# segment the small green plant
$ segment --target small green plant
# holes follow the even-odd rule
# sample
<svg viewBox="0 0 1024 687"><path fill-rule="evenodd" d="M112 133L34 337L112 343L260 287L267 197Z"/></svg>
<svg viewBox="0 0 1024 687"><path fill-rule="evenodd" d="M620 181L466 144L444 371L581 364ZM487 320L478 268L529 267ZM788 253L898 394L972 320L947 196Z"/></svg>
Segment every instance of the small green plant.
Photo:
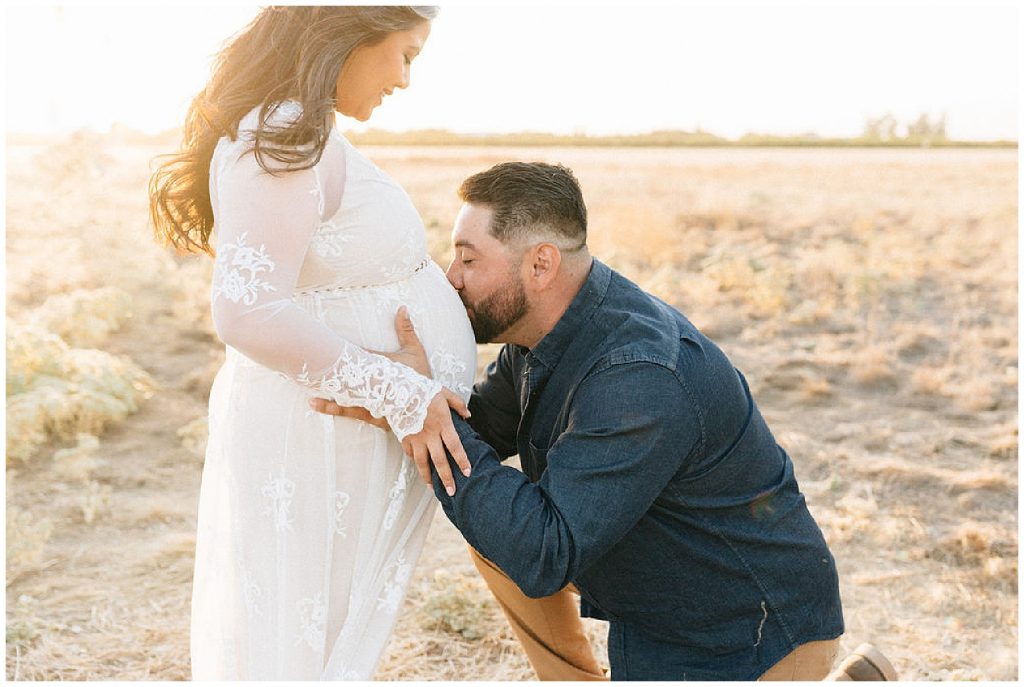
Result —
<svg viewBox="0 0 1024 687"><path fill-rule="evenodd" d="M470 641L480 640L488 634L488 627L494 623L493 615L494 605L480 579L459 574L455 574L443 569L435 572L432 588L428 599L423 608L423 613L437 626Z"/></svg>

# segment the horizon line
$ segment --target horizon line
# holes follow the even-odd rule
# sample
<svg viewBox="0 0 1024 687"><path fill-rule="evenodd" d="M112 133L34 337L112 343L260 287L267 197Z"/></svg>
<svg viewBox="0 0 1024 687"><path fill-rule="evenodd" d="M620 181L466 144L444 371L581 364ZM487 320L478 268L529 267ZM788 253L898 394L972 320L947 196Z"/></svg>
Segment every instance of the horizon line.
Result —
<svg viewBox="0 0 1024 687"><path fill-rule="evenodd" d="M744 143L744 139L754 139L812 143L843 142L859 142L877 145L917 144L929 140L938 145L953 146L960 144L1019 145L1019 138L939 138L896 136L885 139L868 138L862 134L842 136L820 134L814 131L786 134L758 131L749 131L732 138L720 135L706 129L652 129L640 132L607 132L603 133L575 132L558 132L545 130L525 129L514 131L464 131L433 127L413 129L361 128L353 127L345 128L338 126L341 132L354 138L378 136L393 137L434 137L447 136L466 139L507 138L511 139L535 137L556 139L606 141L610 139L641 139L655 137L674 137L694 139L689 144L701 142L712 145L719 143L727 145ZM149 139L160 139L180 135L181 127L174 127L150 133L141 128L115 121L104 130L90 126L44 131L5 129L5 138L48 139L91 134L103 136L117 133Z"/></svg>

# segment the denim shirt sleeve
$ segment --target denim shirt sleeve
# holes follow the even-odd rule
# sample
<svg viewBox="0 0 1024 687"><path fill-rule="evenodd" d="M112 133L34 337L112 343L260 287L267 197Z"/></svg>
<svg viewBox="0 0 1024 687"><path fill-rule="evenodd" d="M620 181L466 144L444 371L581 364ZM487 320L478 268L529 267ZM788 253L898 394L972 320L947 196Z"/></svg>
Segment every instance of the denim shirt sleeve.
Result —
<svg viewBox="0 0 1024 687"><path fill-rule="evenodd" d="M572 402L567 427L547 453L547 468L539 482L531 483L520 471L500 465L496 452L453 413L459 435L474 468L469 479L454 470L457 487L455 497L448 497L434 472L434 490L447 516L475 549L503 569L528 597L542 597L560 590L619 541L641 519L689 455L701 445L701 427L695 407L671 370L653 363L616 364L588 377L579 387Z"/></svg>
<svg viewBox="0 0 1024 687"><path fill-rule="evenodd" d="M488 365L484 379L475 385L469 403L471 415L470 424L486 443L490 444L503 459L512 456L517 452L516 443L516 433L520 422L521 414L518 395L513 381L512 358L512 349L506 345L501 350L495 360Z"/></svg>

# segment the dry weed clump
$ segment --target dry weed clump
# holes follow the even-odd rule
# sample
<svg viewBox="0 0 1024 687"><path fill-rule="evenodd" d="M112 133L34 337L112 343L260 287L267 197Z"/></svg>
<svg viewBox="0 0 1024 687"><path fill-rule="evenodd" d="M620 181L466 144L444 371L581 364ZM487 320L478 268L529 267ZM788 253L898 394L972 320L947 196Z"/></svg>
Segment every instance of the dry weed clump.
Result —
<svg viewBox="0 0 1024 687"><path fill-rule="evenodd" d="M945 360L944 356L947 352L947 346L943 340L941 330L927 323L916 322L912 323L902 323L894 327L896 349L901 360L909 363L940 362Z"/></svg>
<svg viewBox="0 0 1024 687"><path fill-rule="evenodd" d="M1010 426L998 427L994 428L993 436L988 443L988 448L989 454L993 458L1016 461L1019 451L1019 436L1016 424Z"/></svg>
<svg viewBox="0 0 1024 687"><path fill-rule="evenodd" d="M893 356L885 346L873 345L862 349L854 355L849 367L849 371L853 379L859 384L866 387L873 387L894 381L896 377Z"/></svg>
<svg viewBox="0 0 1024 687"><path fill-rule="evenodd" d="M951 562L958 565L979 569L986 577L994 579L1016 579L1016 567L1017 545L1015 535L1005 528L991 523L985 523L969 520L953 528L947 535L940 539L935 547L928 552L929 557Z"/></svg>
<svg viewBox="0 0 1024 687"><path fill-rule="evenodd" d="M857 264L857 254L848 243L832 239L827 241L824 246L800 245L795 248L790 263L795 266L792 281L800 296L800 301L789 314L789 323L796 325L813 325L828 319L841 309L843 304L844 284L851 267Z"/></svg>
<svg viewBox="0 0 1024 687"><path fill-rule="evenodd" d="M88 480L84 485L79 506L84 523L91 524L104 513L108 511L113 490L111 485L102 484L95 480Z"/></svg>
<svg viewBox="0 0 1024 687"><path fill-rule="evenodd" d="M50 296L39 308L34 309L27 320L28 324L56 335L71 347L82 348L93 347L105 340L111 332L116 331L125 319L131 316L131 298L123 291L114 287L104 287L94 290L77 290L69 293Z"/></svg>
<svg viewBox="0 0 1024 687"><path fill-rule="evenodd" d="M57 336L31 325L23 325L7 321L7 460L25 461L32 457L40 447L50 441L67 441L82 433L97 435L109 424L137 410L137 403L155 391L155 383L147 373L128 359L98 350L71 348Z"/></svg>
<svg viewBox="0 0 1024 687"><path fill-rule="evenodd" d="M914 393L922 395L943 396L947 394L946 390L951 370L945 367L919 367L911 373L911 388Z"/></svg>
<svg viewBox="0 0 1024 687"><path fill-rule="evenodd" d="M180 436L182 446L201 461L204 459L209 432L208 417L204 415L193 420L187 423L178 429L176 433L179 438Z"/></svg>
<svg viewBox="0 0 1024 687"><path fill-rule="evenodd" d="M755 319L764 319L780 315L790 308L789 292L791 277L781 269L751 256L735 254L729 251L717 251L703 261L702 272L717 282L719 291L735 293L749 307L748 314Z"/></svg>
<svg viewBox="0 0 1024 687"><path fill-rule="evenodd" d="M35 518L29 511L14 507L8 507L6 514L6 556L9 580L12 572L24 567L37 564L48 541L52 535L54 526L49 518Z"/></svg>
<svg viewBox="0 0 1024 687"><path fill-rule="evenodd" d="M192 335L212 341L219 341L212 320L209 286L212 280L213 260L205 256L184 258L169 274L168 283L172 290L172 315L182 325L182 329Z"/></svg>
<svg viewBox="0 0 1024 687"><path fill-rule="evenodd" d="M816 512L815 517L822 529L829 546L840 546L865 534L874 534L879 507L870 483L859 483L834 502L834 507L820 513ZM831 489L840 492L841 487Z"/></svg>
<svg viewBox="0 0 1024 687"><path fill-rule="evenodd" d="M833 387L827 378L821 377L807 377L803 381L800 387L800 394L804 400L813 401L817 401L832 396L833 392Z"/></svg>
<svg viewBox="0 0 1024 687"><path fill-rule="evenodd" d="M98 437L87 433L78 433L76 446L57 450L53 456L54 470L57 475L68 481L76 481L87 482L94 471L100 466L101 462L95 457L100 445Z"/></svg>
<svg viewBox="0 0 1024 687"><path fill-rule="evenodd" d="M999 399L997 395L997 390L990 380L973 378L964 381L953 388L953 392L956 398L957 405L965 412L970 413L995 409L999 404Z"/></svg>
<svg viewBox="0 0 1024 687"><path fill-rule="evenodd" d="M79 433L77 437L78 442L76 446L57 450L53 455L54 473L65 480L79 484L78 505L84 523L90 524L107 511L112 493L112 486L91 479L92 473L102 465L103 461L94 456L101 446L97 436L86 433Z"/></svg>

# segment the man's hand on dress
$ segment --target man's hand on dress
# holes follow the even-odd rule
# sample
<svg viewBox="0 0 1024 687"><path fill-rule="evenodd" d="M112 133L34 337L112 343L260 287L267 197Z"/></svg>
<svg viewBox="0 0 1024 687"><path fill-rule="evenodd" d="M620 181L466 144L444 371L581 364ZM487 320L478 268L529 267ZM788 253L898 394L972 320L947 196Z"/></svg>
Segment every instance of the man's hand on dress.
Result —
<svg viewBox="0 0 1024 687"><path fill-rule="evenodd" d="M462 398L443 386L441 392L431 398L422 430L416 434L408 435L402 442L403 451L412 458L425 484L430 485L430 463L434 466L449 495L454 495L455 484L445 452L446 447L465 476L469 476L471 467L451 418L449 407L467 420L471 414ZM403 305L396 315L395 323L400 349L395 352L375 352L392 360L403 364L428 377L432 376L426 352L416 334L407 310ZM317 398L310 401L311 408L321 413L363 420L381 428L391 430L384 418L374 418L365 408L341 406L331 401Z"/></svg>

